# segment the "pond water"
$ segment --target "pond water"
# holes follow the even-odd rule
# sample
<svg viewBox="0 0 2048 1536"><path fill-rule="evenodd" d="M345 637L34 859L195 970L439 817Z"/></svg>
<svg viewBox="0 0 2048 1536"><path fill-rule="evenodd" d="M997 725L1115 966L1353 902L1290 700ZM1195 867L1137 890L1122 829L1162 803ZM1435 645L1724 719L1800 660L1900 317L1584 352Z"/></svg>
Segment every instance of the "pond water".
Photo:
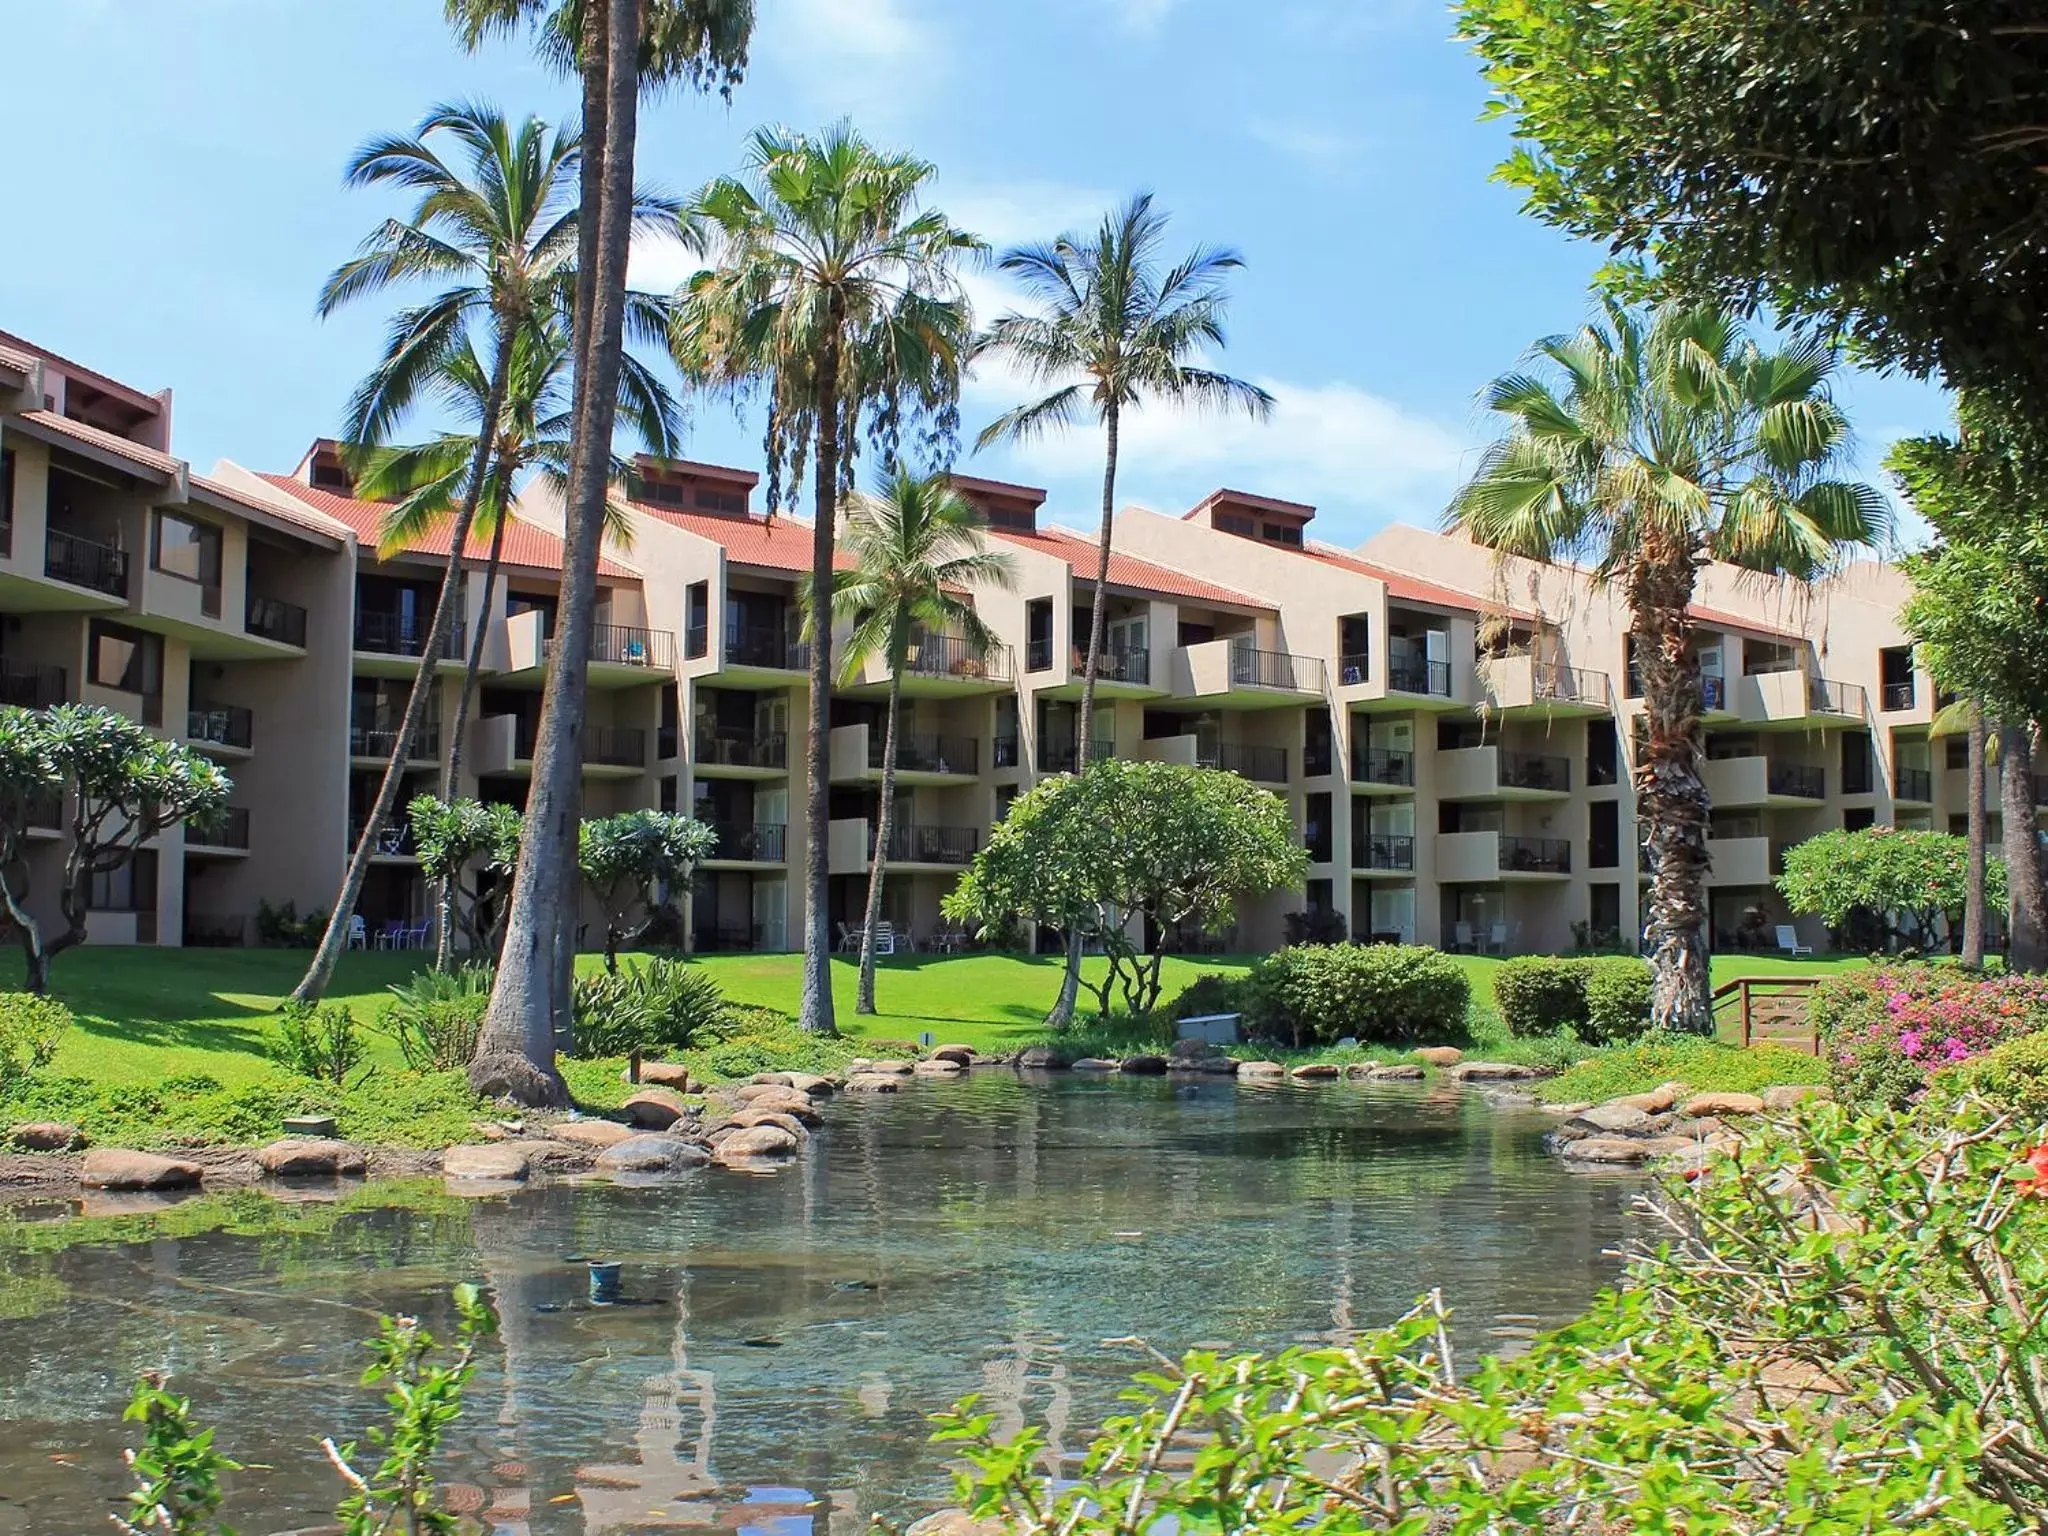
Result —
<svg viewBox="0 0 2048 1536"><path fill-rule="evenodd" d="M1240 1088L1230 1081L1022 1080L996 1072L874 1099L840 1099L801 1161L768 1176L706 1170L663 1189L561 1184L461 1202L415 1187L409 1207L353 1209L322 1230L0 1250L0 1534L100 1531L125 1484L119 1411L140 1369L167 1368L243 1471L227 1516L247 1536L326 1524L339 1489L316 1441L357 1435L378 1407L357 1381L376 1313L405 1311L447 1322L450 1285L471 1278L492 1286L505 1320L451 1441L452 1497L495 1532L582 1533L718 1528L784 1536L859 1536L871 1516L910 1517L946 1502L951 1478L925 1417L972 1391L1006 1426L1041 1425L1058 1451L1078 1452L1140 1360L1103 1340L1135 1333L1170 1353L1203 1342L1268 1349L1385 1324L1433 1285L1447 1293L1463 1351L1508 1348L1534 1328L1567 1320L1613 1275L1633 1181L1565 1173L1538 1145L1543 1119L1458 1093L1357 1086ZM625 1306L590 1308L583 1256L623 1260Z"/></svg>

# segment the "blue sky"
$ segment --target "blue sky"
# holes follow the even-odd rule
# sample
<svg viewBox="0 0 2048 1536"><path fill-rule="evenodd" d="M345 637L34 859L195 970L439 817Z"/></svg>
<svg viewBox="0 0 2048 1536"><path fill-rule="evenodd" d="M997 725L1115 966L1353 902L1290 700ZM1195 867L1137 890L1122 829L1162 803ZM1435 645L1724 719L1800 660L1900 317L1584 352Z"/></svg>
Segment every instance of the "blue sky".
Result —
<svg viewBox="0 0 2048 1536"><path fill-rule="evenodd" d="M1518 214L1516 194L1488 180L1507 143L1502 127L1477 123L1485 89L1437 0L1033 0L761 0L753 70L731 102L670 96L643 114L640 180L680 194L738 163L745 134L761 121L812 127L845 115L877 142L914 149L940 168L934 202L999 247L1088 223L1129 191L1148 187L1173 215L1176 242L1224 242L1242 251L1224 365L1272 389L1280 408L1267 425L1150 412L1127 431L1121 498L1177 511L1220 484L1317 504L1319 536L1352 545L1388 520L1431 521L1488 433L1474 397L1537 336L1579 323L1599 255ZM573 112L576 94L512 42L466 57L450 41L437 1L73 0L9 12L10 122L5 198L16 237L0 243L0 324L141 387L175 389L177 450L204 468L226 456L255 468L288 469L310 438L333 431L350 386L373 358L385 311L373 305L322 324L312 313L317 285L392 206L339 184L346 153L368 134L408 127L433 101L473 95L557 121ZM1100 441L1088 431L1021 453L980 454L965 469L1050 486L1057 515L1085 522L1099 495ZM1844 389L1868 475L1892 438L1944 423L1943 398L1913 380L1857 375ZM691 456L757 466L759 426L710 401L695 408ZM1007 380L974 380L962 410L970 433L1017 398ZM635 278L674 282L687 266L679 251L644 251ZM984 303L1001 302L999 285L982 277L973 289Z"/></svg>

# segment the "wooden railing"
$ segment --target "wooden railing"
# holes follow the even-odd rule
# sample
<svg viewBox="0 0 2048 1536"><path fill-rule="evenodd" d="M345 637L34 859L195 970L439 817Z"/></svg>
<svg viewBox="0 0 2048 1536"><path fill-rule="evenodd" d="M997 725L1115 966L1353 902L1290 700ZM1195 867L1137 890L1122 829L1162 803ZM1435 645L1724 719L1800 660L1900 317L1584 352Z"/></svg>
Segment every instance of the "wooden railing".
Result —
<svg viewBox="0 0 2048 1536"><path fill-rule="evenodd" d="M1774 1044L1819 1055L1821 1047L1817 1028L1810 1022L1809 995L1819 980L1810 976L1782 975L1735 978L1719 986L1711 996L1717 1034L1732 1033L1731 1025L1739 1029L1741 1045Z"/></svg>

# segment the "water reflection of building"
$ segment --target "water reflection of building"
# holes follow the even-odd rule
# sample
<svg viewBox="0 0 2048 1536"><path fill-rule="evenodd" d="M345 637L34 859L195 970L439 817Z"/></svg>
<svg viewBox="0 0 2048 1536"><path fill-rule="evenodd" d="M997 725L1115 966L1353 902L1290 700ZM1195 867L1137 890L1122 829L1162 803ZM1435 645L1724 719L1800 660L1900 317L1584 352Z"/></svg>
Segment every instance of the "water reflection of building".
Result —
<svg viewBox="0 0 2048 1536"><path fill-rule="evenodd" d="M717 1488L710 1461L715 1418L715 1385L712 1373L692 1368L688 1361L688 1279L677 1289L670 1369L649 1377L643 1385L643 1403L633 1441L639 1456L635 1463L583 1466L576 1471L576 1482L589 1536L608 1531L657 1527L714 1527L723 1523L724 1510L708 1496ZM687 1459L680 1449L694 1427L694 1439Z"/></svg>
<svg viewBox="0 0 2048 1536"><path fill-rule="evenodd" d="M1022 1432L1031 1418L1033 1397L1044 1392L1045 1447L1040 1466L1047 1476L1060 1476L1072 1400L1066 1366L1060 1354L1062 1343L1054 1334L1024 1325L1016 1329L1012 1352L983 1360L981 1406L993 1415L995 1436L1006 1443Z"/></svg>

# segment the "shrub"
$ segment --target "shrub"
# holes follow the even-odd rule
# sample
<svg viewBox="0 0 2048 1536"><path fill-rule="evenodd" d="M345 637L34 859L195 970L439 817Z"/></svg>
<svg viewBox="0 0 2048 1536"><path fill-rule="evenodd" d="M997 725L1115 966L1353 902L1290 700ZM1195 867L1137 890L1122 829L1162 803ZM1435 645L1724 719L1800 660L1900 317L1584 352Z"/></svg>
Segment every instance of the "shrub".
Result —
<svg viewBox="0 0 2048 1536"><path fill-rule="evenodd" d="M316 910L300 918L293 900L287 900L278 907L259 899L256 924L259 945L263 947L306 948L314 947L323 934L328 920L328 913Z"/></svg>
<svg viewBox="0 0 2048 1536"><path fill-rule="evenodd" d="M1767 1044L1744 1048L1689 1035L1650 1031L1632 1041L1594 1054L1575 1064L1567 1064L1562 1074L1536 1085L1537 1095L1552 1103L1600 1102L1623 1095L1645 1092L1667 1082L1679 1082L1698 1092L1757 1092L1781 1084L1819 1084L1827 1081L1827 1066L1807 1053Z"/></svg>
<svg viewBox="0 0 2048 1536"><path fill-rule="evenodd" d="M1494 1000L1497 1011L1511 1035L1524 1038L1557 1033L1567 1027L1577 1030L1587 1023L1586 986L1591 964L1583 959L1534 955L1511 958L1501 963L1494 976Z"/></svg>
<svg viewBox="0 0 2048 1536"><path fill-rule="evenodd" d="M48 1064L74 1020L68 1008L54 999L23 993L0 993L0 1099L8 1098L27 1086L32 1077Z"/></svg>
<svg viewBox="0 0 2048 1536"><path fill-rule="evenodd" d="M1584 989L1586 1021L1578 1028L1582 1037L1595 1043L1606 1044L1634 1040L1650 1027L1652 978L1648 962L1637 958L1617 956L1589 960Z"/></svg>
<svg viewBox="0 0 2048 1536"><path fill-rule="evenodd" d="M389 988L392 998L383 1015L385 1030L393 1036L409 1069L422 1072L465 1069L472 1058L494 981L494 967L479 961L447 973L428 970Z"/></svg>
<svg viewBox="0 0 2048 1536"><path fill-rule="evenodd" d="M2037 1032L2009 1040L1978 1057L1937 1074L1933 1086L1944 1095L1977 1094L2002 1108L2013 1111L2032 1124L2048 1120L2048 1032Z"/></svg>
<svg viewBox="0 0 2048 1536"><path fill-rule="evenodd" d="M700 1033L717 1028L729 1008L711 973L680 960L656 956L644 964L596 974L578 980L574 993L574 1053L587 1057L623 1055L632 1051L679 1051L688 1048Z"/></svg>
<svg viewBox="0 0 2048 1536"><path fill-rule="evenodd" d="M857 1043L838 1037L820 1036L804 1031L785 1015L758 1007L728 1007L722 1018L705 1030L698 1049L687 1058L693 1074L709 1080L737 1080L762 1071L802 1071L826 1073L840 1072L853 1057L882 1049L884 1043L870 1040Z"/></svg>
<svg viewBox="0 0 2048 1536"><path fill-rule="evenodd" d="M1471 991L1465 973L1454 961L1430 947L1340 944L1290 946L1258 962L1245 983L1245 1012L1254 1033L1297 1046L1353 1036L1364 1042L1393 1044L1456 1039L1465 1036Z"/></svg>
<svg viewBox="0 0 2048 1536"><path fill-rule="evenodd" d="M1814 989L1808 1012L1823 1042L1833 1087L1843 1098L1862 1102L1900 1104L1924 1087L1930 1072L1975 1058L2006 1041L2048 1028L2048 977L2012 974L1981 979L1957 968L1914 965L1855 971L1832 977Z"/></svg>
<svg viewBox="0 0 2048 1536"><path fill-rule="evenodd" d="M1191 1017L1242 1012L1246 1006L1247 977L1207 972L1198 977L1182 990L1167 1010L1168 1017L1176 1021Z"/></svg>
<svg viewBox="0 0 2048 1536"><path fill-rule="evenodd" d="M349 1007L339 1003L320 1004L292 1001L282 1006L268 1054L287 1070L308 1078L340 1085L367 1054L367 1045Z"/></svg>

